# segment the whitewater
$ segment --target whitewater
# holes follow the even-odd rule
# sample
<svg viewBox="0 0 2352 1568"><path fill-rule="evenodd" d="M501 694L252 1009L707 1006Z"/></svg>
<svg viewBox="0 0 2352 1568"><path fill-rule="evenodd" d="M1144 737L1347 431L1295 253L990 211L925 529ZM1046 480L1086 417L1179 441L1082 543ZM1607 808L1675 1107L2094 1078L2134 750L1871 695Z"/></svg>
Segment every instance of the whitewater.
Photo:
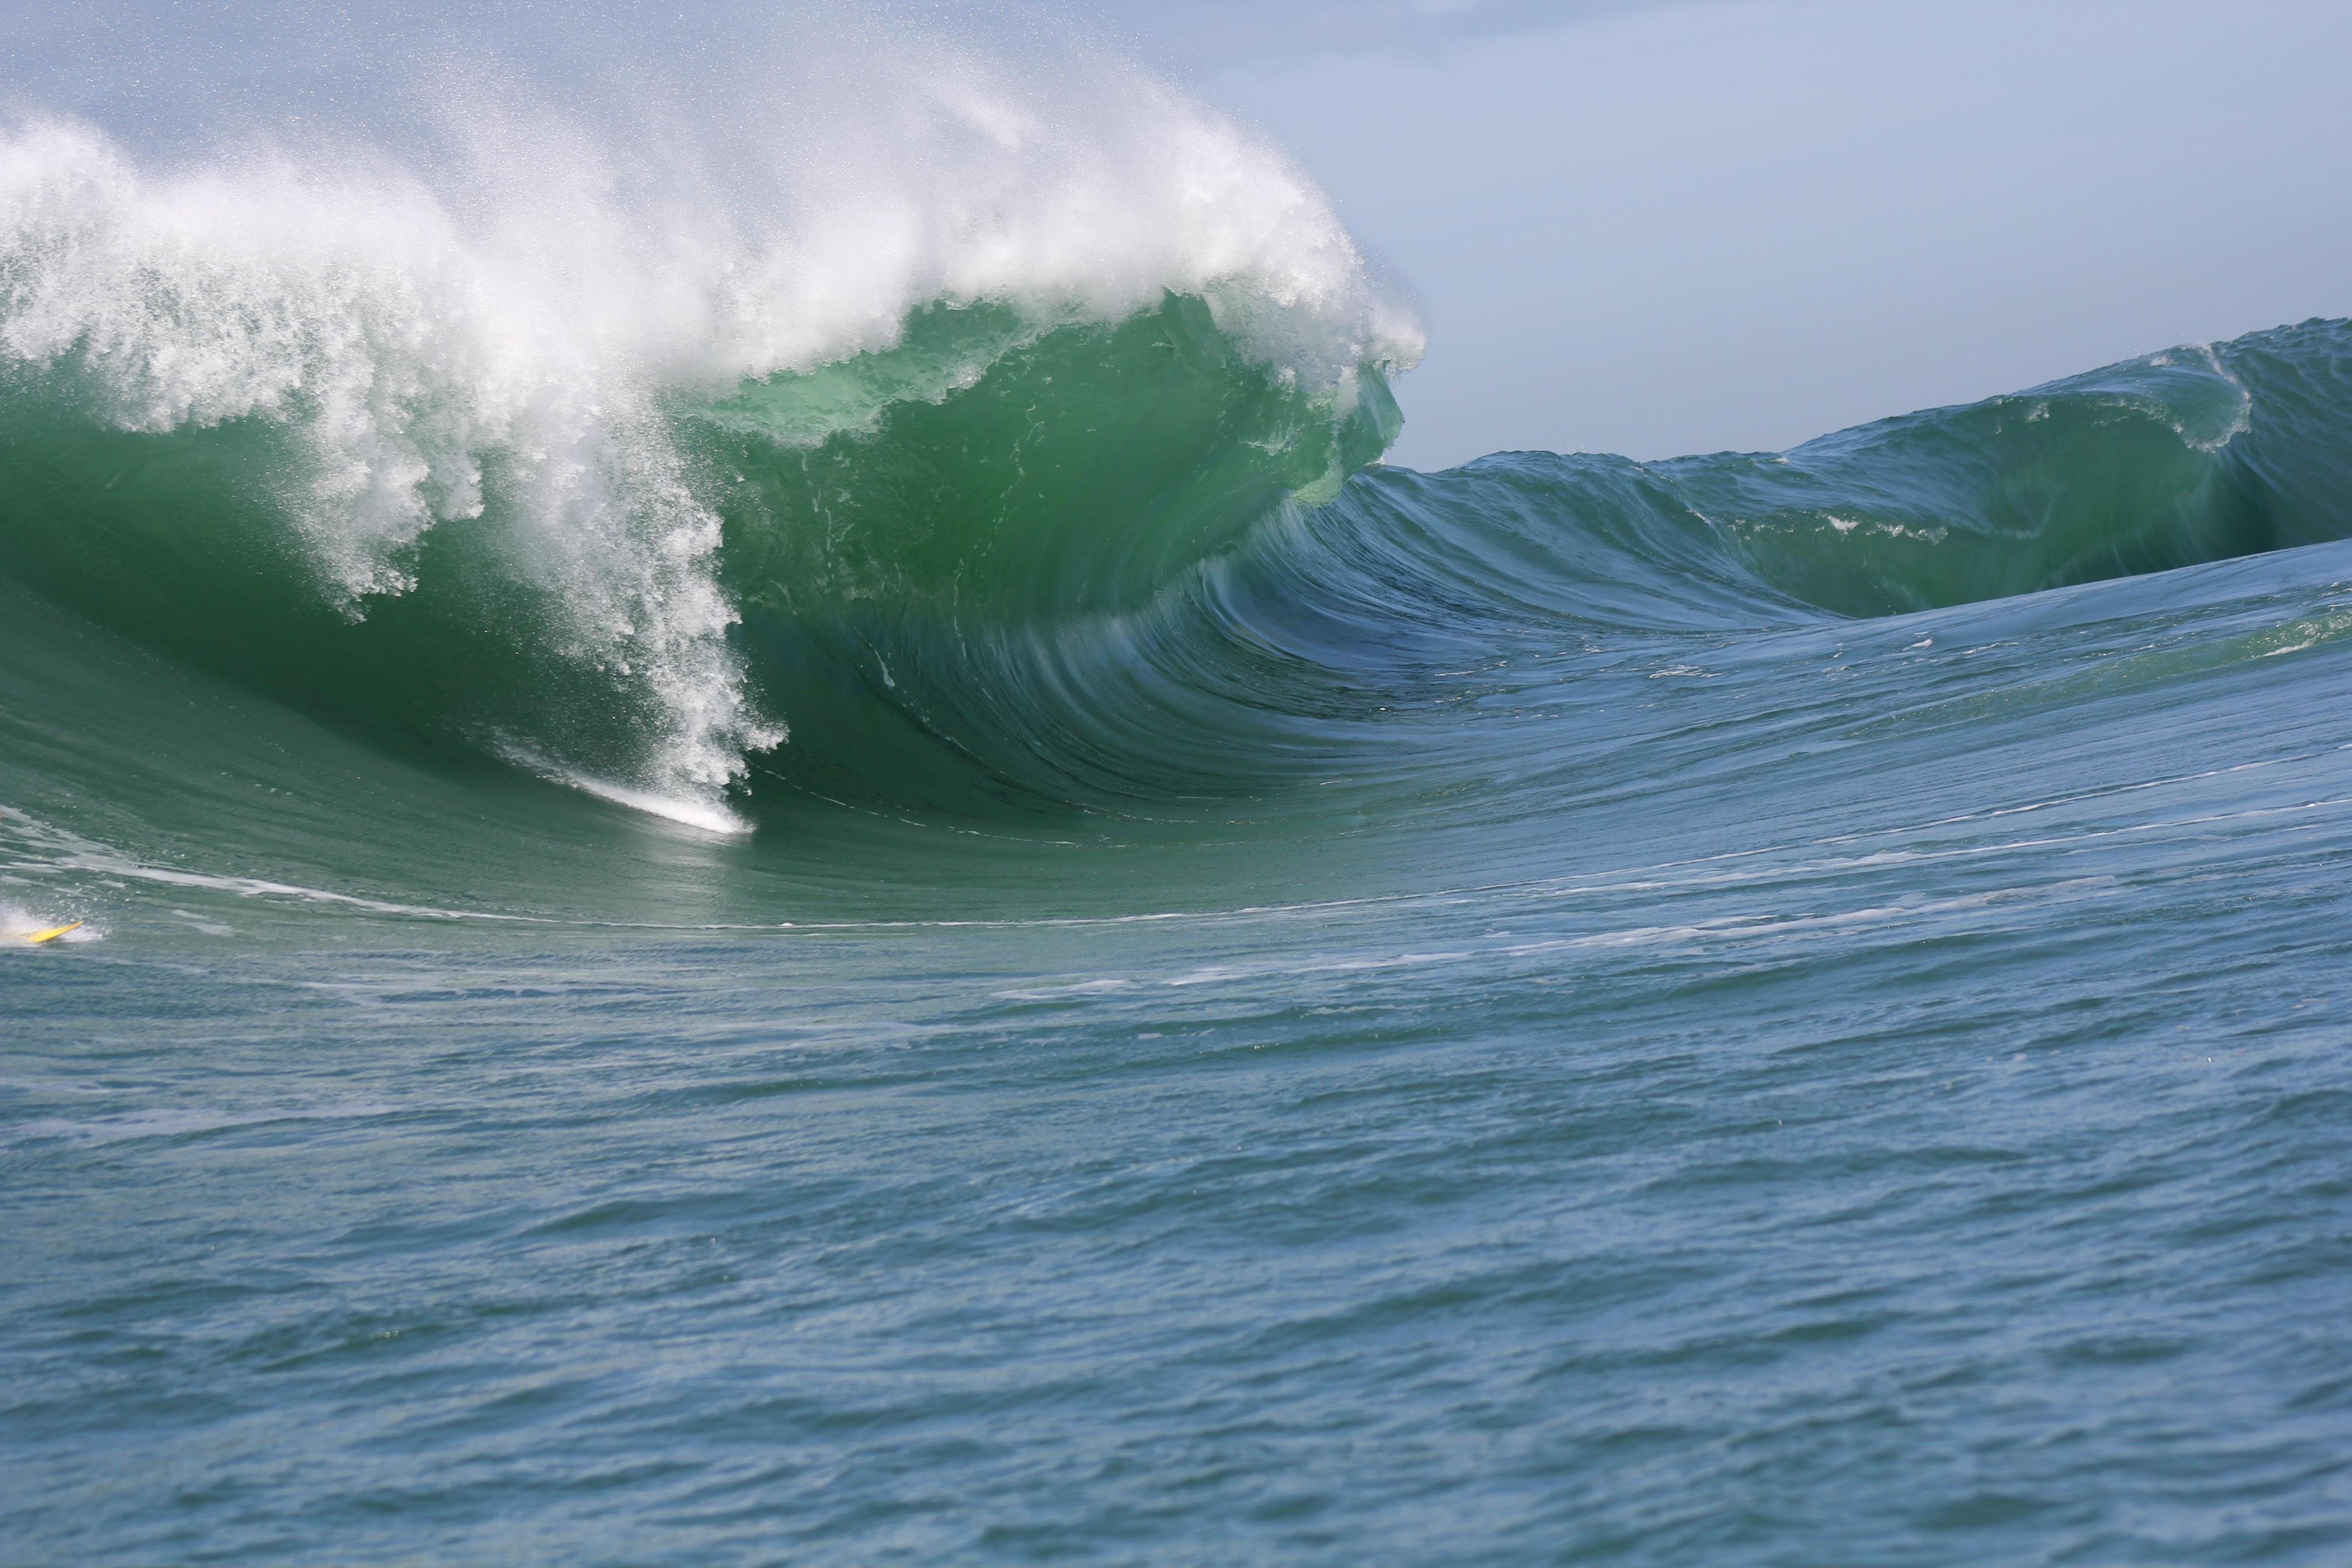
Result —
<svg viewBox="0 0 2352 1568"><path fill-rule="evenodd" d="M1905 413L1772 455L1497 454L1437 475L1382 465L1425 330L1297 163L1250 129L1117 59L855 26L710 66L719 87L572 92L477 62L327 120L226 121L176 146L31 103L0 131L0 1556L44 1563L2334 1563L2352 1549L2352 1081L2342 1019L2352 998L2352 320L2315 320L2147 355L1975 404Z"/></svg>

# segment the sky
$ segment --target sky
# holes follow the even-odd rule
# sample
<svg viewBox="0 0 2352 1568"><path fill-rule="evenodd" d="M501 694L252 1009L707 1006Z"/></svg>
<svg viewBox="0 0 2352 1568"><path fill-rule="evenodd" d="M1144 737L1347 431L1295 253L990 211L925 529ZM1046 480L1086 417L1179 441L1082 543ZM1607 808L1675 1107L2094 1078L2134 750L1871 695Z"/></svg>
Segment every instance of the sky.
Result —
<svg viewBox="0 0 2352 1568"><path fill-rule="evenodd" d="M2140 353L2352 309L2351 0L903 0L900 8L1017 39L1040 28L1097 35L1259 128L1319 179L1390 279L1420 307L1432 330L1427 360L1398 387L1408 422L1393 460L1431 468L1510 448L1615 451L1643 457L1721 448L1775 449L1871 418L2011 391ZM0 84L110 116L160 80L297 68L311 35L253 19L320 12L299 0L0 0ZM330 5L341 39L401 34L457 16L496 35L564 37L580 13L549 0L478 8L447 0ZM761 0L637 0L595 10L599 28L658 35L679 10L758 9Z"/></svg>

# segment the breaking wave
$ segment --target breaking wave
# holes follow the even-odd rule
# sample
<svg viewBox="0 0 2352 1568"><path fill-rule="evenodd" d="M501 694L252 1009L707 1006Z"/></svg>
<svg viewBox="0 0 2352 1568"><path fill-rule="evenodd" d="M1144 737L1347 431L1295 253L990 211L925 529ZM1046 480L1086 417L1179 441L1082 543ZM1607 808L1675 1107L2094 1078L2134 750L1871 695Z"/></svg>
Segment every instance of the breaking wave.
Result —
<svg viewBox="0 0 2352 1568"><path fill-rule="evenodd" d="M708 813L794 717L750 666L737 628L745 608L911 593L1056 608L1135 597L1290 497L1325 500L1395 429L1382 378L1419 353L1418 328L1377 286L1327 201L1277 152L1176 92L1109 64L1076 79L903 37L887 49L842 43L775 108L693 124L646 106L619 123L444 90L425 152L258 140L179 168L145 162L88 125L35 118L0 138L0 429L6 565L56 597L352 723L555 764Z"/></svg>
<svg viewBox="0 0 2352 1568"><path fill-rule="evenodd" d="M2343 537L2352 324L2324 321L2135 361L2013 396L1884 421L1782 453L1653 462L1507 453L1437 476L1377 465L1401 423L1389 382L1419 356L1422 334L1307 179L1246 130L1115 62L1050 70L942 41L834 43L765 95L738 92L690 116L657 99L569 110L475 74L445 78L405 140L252 134L168 165L67 119L24 119L0 139L0 568L81 614L379 744L526 771L703 829L742 830L776 800L821 800L957 811L1125 810L1274 787L1377 735L1426 671L1535 639L1810 623L1930 609Z"/></svg>

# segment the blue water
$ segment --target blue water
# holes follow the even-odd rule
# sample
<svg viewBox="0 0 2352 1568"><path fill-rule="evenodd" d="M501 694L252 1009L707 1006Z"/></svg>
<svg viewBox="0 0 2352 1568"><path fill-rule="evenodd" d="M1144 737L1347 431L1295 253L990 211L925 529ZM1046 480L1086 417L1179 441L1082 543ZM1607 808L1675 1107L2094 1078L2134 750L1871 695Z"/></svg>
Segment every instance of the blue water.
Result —
<svg viewBox="0 0 2352 1568"><path fill-rule="evenodd" d="M2334 1564L2352 1558L2352 322L2312 322L1763 454L1659 463L1515 453L1438 476L1376 465L1411 337L1373 333L1349 269L1299 318L1250 312L1335 253L1270 253L1244 273L1102 303L1044 275L936 301L808 363L752 356L741 323L661 356L535 310L506 250L337 251L330 197L268 183L168 185L75 133L34 130L0 173L0 1560L10 1563Z"/></svg>

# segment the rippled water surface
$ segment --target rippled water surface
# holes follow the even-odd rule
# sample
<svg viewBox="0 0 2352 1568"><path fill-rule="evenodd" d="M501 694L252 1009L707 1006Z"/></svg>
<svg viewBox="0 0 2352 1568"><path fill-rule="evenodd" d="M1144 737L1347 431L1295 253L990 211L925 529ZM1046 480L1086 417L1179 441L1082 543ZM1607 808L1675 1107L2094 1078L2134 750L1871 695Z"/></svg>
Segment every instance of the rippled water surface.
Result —
<svg viewBox="0 0 2352 1568"><path fill-rule="evenodd" d="M812 240L684 219L658 246L594 203L477 233L467 204L372 172L152 173L86 129L0 132L0 1554L7 1563L1150 1564L2341 1564L2352 1551L2352 323L2314 321L1760 454L1657 462L1516 453L1436 476L1378 466L1419 330L1383 299L1319 195L1232 127L1139 86L1035 167L982 140L939 148L925 240L877 249L856 210ZM1047 104L960 66L958 103Z"/></svg>
<svg viewBox="0 0 2352 1568"><path fill-rule="evenodd" d="M2352 555L2329 545L2131 582L1872 623L1690 639L1458 674L1433 703L1510 739L1509 766L1298 852L1253 827L1123 825L1113 842L951 850L962 874L1011 861L1003 902L955 873L903 891L813 889L793 925L580 914L492 921L345 904L57 842L40 804L4 818L16 902L90 915L100 939L6 954L6 1496L23 1561L1106 1561L2330 1562L2345 1546L2352 1082L2344 1061L2352 759L2344 728ZM564 831L635 874L775 880L814 850L718 847L570 805ZM186 679L174 697L228 726L247 701ZM47 686L12 664L12 726ZM386 881L399 850L339 849ZM830 853L895 856L887 834ZM268 795L266 773L205 784Z"/></svg>

